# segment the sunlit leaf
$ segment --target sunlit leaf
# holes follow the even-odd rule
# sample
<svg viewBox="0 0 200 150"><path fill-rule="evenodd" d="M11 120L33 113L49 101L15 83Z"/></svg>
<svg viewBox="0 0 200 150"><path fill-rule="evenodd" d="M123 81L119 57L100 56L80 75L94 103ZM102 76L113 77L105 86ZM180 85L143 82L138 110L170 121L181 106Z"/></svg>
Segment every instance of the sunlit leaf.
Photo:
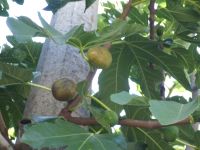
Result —
<svg viewBox="0 0 200 150"><path fill-rule="evenodd" d="M7 24L9 28L15 37L18 42L21 42L30 41L32 38L33 37L38 33L40 32L40 31L34 28L33 28L26 24L21 21L18 20L14 18L9 17L8 19L7 17Z"/></svg>
<svg viewBox="0 0 200 150"><path fill-rule="evenodd" d="M185 119L195 111L200 105L200 100L198 99L199 100L195 100L186 104L183 104L172 101L161 101L151 100L150 103L150 108L149 108L153 116L163 125L167 125L172 124Z"/></svg>
<svg viewBox="0 0 200 150"><path fill-rule="evenodd" d="M131 95L127 92L125 91L121 91L123 92L116 93L111 95L110 100L111 98L111 101L117 104L122 105L127 105L142 106L148 106L148 99L145 97L135 95Z"/></svg>

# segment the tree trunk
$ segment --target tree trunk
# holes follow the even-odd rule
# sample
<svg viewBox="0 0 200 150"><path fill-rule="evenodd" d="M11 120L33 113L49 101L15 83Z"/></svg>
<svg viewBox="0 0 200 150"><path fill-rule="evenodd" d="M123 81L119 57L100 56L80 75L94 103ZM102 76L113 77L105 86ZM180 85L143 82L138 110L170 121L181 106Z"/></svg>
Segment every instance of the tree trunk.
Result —
<svg viewBox="0 0 200 150"><path fill-rule="evenodd" d="M88 65L79 54L78 50L71 46L67 45L58 45L50 40L46 40L46 42L44 43L37 68L37 72L41 75L35 79L34 78L34 82L51 88L52 83L56 80L63 77L67 77L77 82L86 79L89 71L89 67ZM53 17L51 23L52 26L63 33L67 32L73 27L77 25L84 24L84 28L88 31L91 30L95 30L97 25L97 20L98 0L84 13L85 7L85 1L80 1L78 2L73 2L69 3L58 11ZM57 115L66 103L64 102L59 102L55 100L52 96L51 92L36 88L33 87L25 107L24 116L26 118L30 118L37 115Z"/></svg>

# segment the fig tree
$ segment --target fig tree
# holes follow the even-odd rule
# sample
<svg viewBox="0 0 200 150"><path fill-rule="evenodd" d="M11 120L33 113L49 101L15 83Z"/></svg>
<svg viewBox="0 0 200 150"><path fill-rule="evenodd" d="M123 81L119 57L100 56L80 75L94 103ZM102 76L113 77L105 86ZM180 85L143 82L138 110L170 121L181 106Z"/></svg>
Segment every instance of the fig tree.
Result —
<svg viewBox="0 0 200 150"><path fill-rule="evenodd" d="M112 56L110 52L107 48L103 47L93 47L95 48L90 48L87 53L87 57L90 63L96 67L98 68L105 69L109 67L111 65L112 61Z"/></svg>
<svg viewBox="0 0 200 150"><path fill-rule="evenodd" d="M76 96L77 92L76 90L77 86L74 81L71 80L67 78L61 78L63 79L59 79L54 82L51 89L52 90L52 94L56 100L63 101L67 101L72 99Z"/></svg>

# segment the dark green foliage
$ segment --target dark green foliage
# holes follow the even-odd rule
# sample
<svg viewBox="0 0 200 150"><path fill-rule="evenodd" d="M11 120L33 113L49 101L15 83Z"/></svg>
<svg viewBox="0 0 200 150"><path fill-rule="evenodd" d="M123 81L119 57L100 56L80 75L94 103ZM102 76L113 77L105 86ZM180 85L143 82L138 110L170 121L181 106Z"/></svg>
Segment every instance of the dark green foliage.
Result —
<svg viewBox="0 0 200 150"><path fill-rule="evenodd" d="M23 135L22 140L23 142L31 145L32 147L37 148L46 147L51 148L55 148L59 146L63 146L67 147L71 150L75 150L79 149L80 150L92 149L100 150L104 149L106 150L110 149L121 150L126 149L126 144L124 140L126 140L120 135L115 135L109 134L111 135L103 134L95 134L88 132L84 129L80 127L79 126L63 120L62 119L58 119L53 121L48 121L38 124L32 125L28 127L26 127L25 132L28 134Z"/></svg>
<svg viewBox="0 0 200 150"><path fill-rule="evenodd" d="M130 51L128 51L127 47L123 47L116 46L111 49L111 52L113 56L113 62L110 68L103 70L99 77L99 87L100 89L97 95L98 98L100 99L106 104L111 107L113 111L119 112L122 110L122 106L115 104L111 101L110 100L110 95L122 91L122 90L127 91L129 90L128 79L131 65L132 61L132 55Z"/></svg>
<svg viewBox="0 0 200 150"><path fill-rule="evenodd" d="M13 0L18 4L23 5L24 1L25 0Z"/></svg>
<svg viewBox="0 0 200 150"><path fill-rule="evenodd" d="M33 72L35 71L36 67L39 57L42 45L40 44L42 43L35 43L31 41L25 44L21 44L17 42L16 42L15 38L10 36L11 37L7 37L8 41L12 44L12 47L5 45L0 54L0 70L1 74L0 81L0 110L6 122L8 128L9 127L13 127L18 128L19 121L21 120L25 105L25 102L29 94L30 88L30 86L25 85L25 82L31 81L33 78Z"/></svg>
<svg viewBox="0 0 200 150"><path fill-rule="evenodd" d="M0 16L8 16L9 15L8 12L9 6L7 0L1 0L0 3Z"/></svg>
<svg viewBox="0 0 200 150"><path fill-rule="evenodd" d="M64 6L68 3L71 2L80 1L82 0L46 0L48 4L49 5L45 7L44 10L49 11L53 11L51 12L56 13L58 9L62 8ZM85 6L86 6L85 10L91 6L95 1L96 0L86 0L85 2Z"/></svg>
<svg viewBox="0 0 200 150"><path fill-rule="evenodd" d="M9 9L9 5L7 1L8 0L0 0L0 16L6 17L9 16L8 9ZM18 4L23 5L24 1L25 0L12 0L14 1Z"/></svg>

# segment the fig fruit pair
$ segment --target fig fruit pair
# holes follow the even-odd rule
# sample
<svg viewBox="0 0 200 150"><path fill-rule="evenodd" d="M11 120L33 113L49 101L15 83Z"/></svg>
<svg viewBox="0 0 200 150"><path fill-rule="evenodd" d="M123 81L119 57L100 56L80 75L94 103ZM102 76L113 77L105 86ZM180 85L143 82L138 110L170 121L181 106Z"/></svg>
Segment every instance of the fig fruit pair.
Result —
<svg viewBox="0 0 200 150"><path fill-rule="evenodd" d="M87 53L87 57L90 63L96 67L98 68L105 69L109 67L111 65L112 61L112 56L109 50L110 49L108 49L104 47L93 47L95 48L90 48Z"/></svg>

